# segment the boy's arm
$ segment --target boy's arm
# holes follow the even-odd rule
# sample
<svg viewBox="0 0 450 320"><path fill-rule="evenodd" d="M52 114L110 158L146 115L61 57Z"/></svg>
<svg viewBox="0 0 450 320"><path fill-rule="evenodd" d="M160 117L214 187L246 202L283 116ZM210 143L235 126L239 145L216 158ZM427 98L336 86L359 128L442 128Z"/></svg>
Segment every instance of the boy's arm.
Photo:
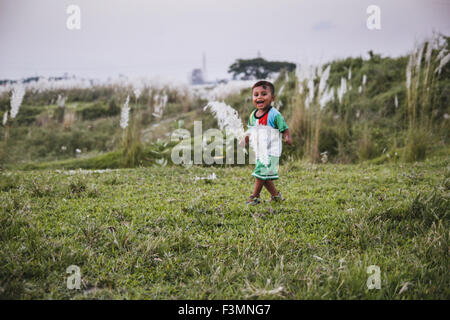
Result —
<svg viewBox="0 0 450 320"><path fill-rule="evenodd" d="M282 135L284 142L290 145L292 145L293 144L289 130L290 129L287 129L282 132Z"/></svg>

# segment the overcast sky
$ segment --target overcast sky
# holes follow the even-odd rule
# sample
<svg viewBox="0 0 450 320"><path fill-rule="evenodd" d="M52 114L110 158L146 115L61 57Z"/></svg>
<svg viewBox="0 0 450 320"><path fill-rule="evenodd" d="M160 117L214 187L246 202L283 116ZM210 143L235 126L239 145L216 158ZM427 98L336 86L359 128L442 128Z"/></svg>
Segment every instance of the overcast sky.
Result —
<svg viewBox="0 0 450 320"><path fill-rule="evenodd" d="M228 67L238 58L255 58L259 50L263 58L301 63L323 63L335 58L360 55L366 57L369 50L388 56L404 55L418 42L431 35L434 30L450 36L450 0L258 0L89 0L0 0L0 79L42 75L46 76L61 75L65 72L83 77L104 78L121 74L146 77L163 76L186 80L191 70L202 66L202 53L206 55L207 74L209 79L229 78ZM65 11L70 4L77 4L81 10L81 30L70 30L65 26L69 15ZM370 4L380 6L381 30L369 30L366 25L367 15L366 10Z"/></svg>

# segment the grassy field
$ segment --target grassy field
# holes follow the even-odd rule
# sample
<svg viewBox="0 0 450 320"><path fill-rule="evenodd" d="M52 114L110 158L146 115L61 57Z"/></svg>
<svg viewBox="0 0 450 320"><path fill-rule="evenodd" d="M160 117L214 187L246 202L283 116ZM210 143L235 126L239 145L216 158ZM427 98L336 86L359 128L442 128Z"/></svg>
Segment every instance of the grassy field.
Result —
<svg viewBox="0 0 450 320"><path fill-rule="evenodd" d="M286 198L285 202L270 204L268 192L263 193L264 204L246 208L245 201L254 187L250 166L227 168L195 167L161 167L96 171L43 170L39 171L3 171L0 175L0 298L35 299L344 299L450 299L449 254L449 197L450 183L449 150L445 149L440 156L434 156L423 162L408 164L400 163L344 165L314 165L303 162L285 162L280 169L281 178L276 183ZM366 285L369 265L379 265L381 273L381 289L369 290ZM81 273L81 288L77 290L66 289L69 265L79 266ZM214 172L217 178L213 180L196 178L206 177Z"/></svg>

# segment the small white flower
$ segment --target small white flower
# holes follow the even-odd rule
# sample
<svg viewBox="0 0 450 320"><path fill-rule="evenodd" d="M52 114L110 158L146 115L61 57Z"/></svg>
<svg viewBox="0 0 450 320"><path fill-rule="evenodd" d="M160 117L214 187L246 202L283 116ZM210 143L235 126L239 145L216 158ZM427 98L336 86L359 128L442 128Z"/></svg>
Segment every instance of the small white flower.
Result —
<svg viewBox="0 0 450 320"><path fill-rule="evenodd" d="M5 126L7 122L8 118L8 111L5 111L3 117L3 125Z"/></svg>
<svg viewBox="0 0 450 320"><path fill-rule="evenodd" d="M128 95L125 103L122 108L121 113L120 125L123 129L127 128L128 124L130 107L128 106L129 102L129 95Z"/></svg>
<svg viewBox="0 0 450 320"><path fill-rule="evenodd" d="M440 74L442 69L450 60L450 54L447 54L446 56L441 59L440 64L437 68L436 67L435 74L437 71L439 75Z"/></svg>
<svg viewBox="0 0 450 320"><path fill-rule="evenodd" d="M338 98L340 103L342 103L342 100L344 95L347 91L347 81L346 79L342 77L341 80L341 84L338 90Z"/></svg>
<svg viewBox="0 0 450 320"><path fill-rule="evenodd" d="M209 180L215 180L216 178L216 176L214 172L206 178Z"/></svg>
<svg viewBox="0 0 450 320"><path fill-rule="evenodd" d="M167 164L167 159L162 158L160 159L155 160L156 163L160 166L166 166Z"/></svg>
<svg viewBox="0 0 450 320"><path fill-rule="evenodd" d="M321 156L321 162L323 163L327 163L328 159L328 152L326 151L320 154Z"/></svg>
<svg viewBox="0 0 450 320"><path fill-rule="evenodd" d="M320 261L321 261L325 260L319 256L315 255L313 255L314 258Z"/></svg>
<svg viewBox="0 0 450 320"><path fill-rule="evenodd" d="M11 99L10 103L11 105L11 112L10 116L13 120L14 119L19 111L19 109L22 103L23 98L25 94L25 89L22 84L18 84L13 87Z"/></svg>
<svg viewBox="0 0 450 320"><path fill-rule="evenodd" d="M77 152L75 153L81 153L81 150L77 148L75 151Z"/></svg>
<svg viewBox="0 0 450 320"><path fill-rule="evenodd" d="M239 116L238 112L233 108L223 102L215 101L210 101L203 109L205 112L208 108L211 111L217 120L218 124L220 130L227 130L227 132L236 137L238 140L244 138L244 129L242 121Z"/></svg>
<svg viewBox="0 0 450 320"><path fill-rule="evenodd" d="M66 97L64 97L60 95L58 95L57 100L57 102L56 102L58 106L62 108L63 107L65 106Z"/></svg>
<svg viewBox="0 0 450 320"><path fill-rule="evenodd" d="M136 99L138 99L142 92L139 88L135 88L137 89L134 89L133 93L134 93Z"/></svg>

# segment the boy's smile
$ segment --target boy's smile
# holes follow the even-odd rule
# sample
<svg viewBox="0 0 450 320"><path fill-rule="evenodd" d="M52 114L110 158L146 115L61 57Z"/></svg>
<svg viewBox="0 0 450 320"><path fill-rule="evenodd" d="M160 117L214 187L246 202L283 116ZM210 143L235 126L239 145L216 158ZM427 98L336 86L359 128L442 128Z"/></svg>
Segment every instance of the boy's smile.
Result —
<svg viewBox="0 0 450 320"><path fill-rule="evenodd" d="M255 106L258 110L266 110L271 104L274 100L274 96L271 92L270 88L267 86L258 86L253 89L253 102Z"/></svg>

